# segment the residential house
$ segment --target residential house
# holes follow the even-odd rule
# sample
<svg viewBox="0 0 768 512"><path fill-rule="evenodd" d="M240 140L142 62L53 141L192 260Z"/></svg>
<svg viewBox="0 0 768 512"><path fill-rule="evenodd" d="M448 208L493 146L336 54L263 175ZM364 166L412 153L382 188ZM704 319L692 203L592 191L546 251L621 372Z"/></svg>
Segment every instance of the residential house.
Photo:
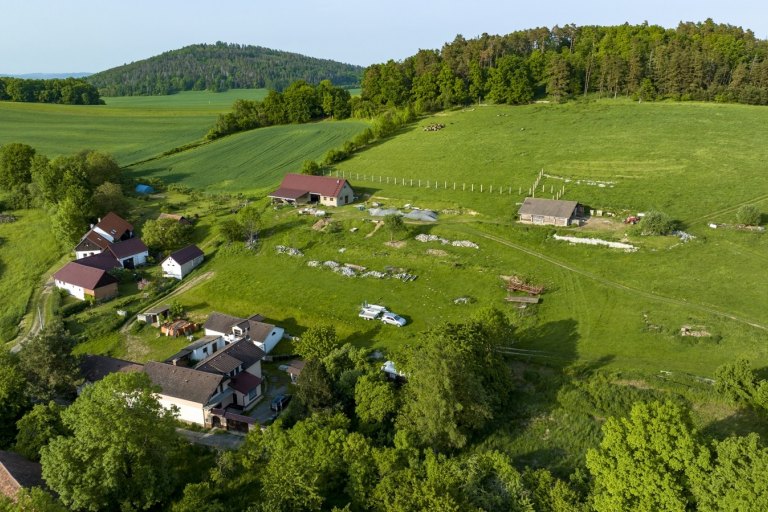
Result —
<svg viewBox="0 0 768 512"><path fill-rule="evenodd" d="M88 298L95 300L100 300L110 298L116 296L118 292L118 280L102 269L90 267L77 262L70 262L54 274L55 287L66 290L72 295L81 300Z"/></svg>
<svg viewBox="0 0 768 512"><path fill-rule="evenodd" d="M230 419L248 424L248 420L242 418L239 413L255 405L262 396L262 382L261 363L264 353L250 341L244 339L224 346L192 367L166 363L150 362L145 365L145 370L154 384L159 386L161 390L158 396L160 402L165 408L178 407L180 419L205 426L219 426L227 423ZM207 346L212 347L219 344L214 340L207 340ZM186 356L170 359L178 363ZM227 413L231 413L229 418L225 417Z"/></svg>
<svg viewBox="0 0 768 512"><path fill-rule="evenodd" d="M245 338L249 339L258 347L266 353L270 353L283 337L285 332L283 328L263 322L264 318L260 315L256 314L246 319L220 313L212 312L204 324L205 334L222 336L226 341L233 341Z"/></svg>
<svg viewBox="0 0 768 512"><path fill-rule="evenodd" d="M181 280L204 261L204 253L195 245L190 245L173 253L161 262L164 277L171 277Z"/></svg>
<svg viewBox="0 0 768 512"><path fill-rule="evenodd" d="M99 253L76 260L76 263L93 268L100 269L108 272L109 271L117 268L121 268L120 262L115 258L111 252L107 251Z"/></svg>
<svg viewBox="0 0 768 512"><path fill-rule="evenodd" d="M42 476L42 469L39 463L31 461L20 455L14 452L4 451L0 451L0 493L16 502L17 493L23 488L41 487L45 486Z"/></svg>
<svg viewBox="0 0 768 512"><path fill-rule="evenodd" d="M196 363L205 359L225 347L225 340L220 336L204 336L183 348L183 349L168 358L165 362L170 364L192 366Z"/></svg>
<svg viewBox="0 0 768 512"><path fill-rule="evenodd" d="M318 203L325 206L339 206L352 203L354 199L354 191L346 179L340 178L289 173L284 178L279 188L268 196L275 201L293 204Z"/></svg>
<svg viewBox="0 0 768 512"><path fill-rule="evenodd" d="M75 248L75 254L77 260L90 256L101 253L109 248L110 241L93 229L90 229L83 237Z"/></svg>
<svg viewBox="0 0 768 512"><path fill-rule="evenodd" d="M93 231L102 236L111 243L114 243L122 240L126 240L133 237L133 226L129 223L113 212L109 212L93 227Z"/></svg>
<svg viewBox="0 0 768 512"><path fill-rule="evenodd" d="M79 395L85 385L92 384L101 380L111 373L124 372L128 373L133 372L138 372L143 370L143 365L133 362L105 356L97 355L86 355L82 357L80 364L80 370L84 380L84 384L78 387L78 393Z"/></svg>
<svg viewBox="0 0 768 512"><path fill-rule="evenodd" d="M583 214L582 208L577 201L569 201L535 198L525 198L525 199L518 213L519 217L521 223L529 224L544 225L567 226L571 224L575 219Z"/></svg>

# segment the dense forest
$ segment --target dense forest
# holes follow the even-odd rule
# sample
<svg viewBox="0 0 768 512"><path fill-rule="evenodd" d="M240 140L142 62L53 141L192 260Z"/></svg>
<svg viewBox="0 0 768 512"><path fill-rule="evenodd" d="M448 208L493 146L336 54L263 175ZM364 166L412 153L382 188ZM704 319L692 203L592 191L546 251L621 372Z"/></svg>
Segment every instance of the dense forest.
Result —
<svg viewBox="0 0 768 512"><path fill-rule="evenodd" d="M595 93L602 97L628 96L642 100L666 99L735 102L753 104L768 104L768 41L757 39L752 31L707 20L702 23L681 23L675 30L644 24L606 27L569 25L562 27L529 29L501 36L485 34L469 40L459 35L440 50L422 50L401 62L392 61L367 67L363 80L363 99L377 106L401 106L410 104L423 111L487 100L497 103L522 104L546 97L554 101L562 101L575 96Z"/></svg>
<svg viewBox="0 0 768 512"><path fill-rule="evenodd" d="M191 90L207 90L218 91L241 88L267 88L280 91L293 82L301 79L314 84L326 79L338 86L354 87L358 85L363 71L362 67L255 46L221 43L212 44L198 44L167 52L151 58L110 69L90 76L87 80L99 89L103 96L152 95L162 95Z"/></svg>
<svg viewBox="0 0 768 512"><path fill-rule="evenodd" d="M19 102L48 103L79 105L90 105L103 104L98 91L95 87L82 79L71 78L61 79L27 79L7 77L0 77L0 100Z"/></svg>

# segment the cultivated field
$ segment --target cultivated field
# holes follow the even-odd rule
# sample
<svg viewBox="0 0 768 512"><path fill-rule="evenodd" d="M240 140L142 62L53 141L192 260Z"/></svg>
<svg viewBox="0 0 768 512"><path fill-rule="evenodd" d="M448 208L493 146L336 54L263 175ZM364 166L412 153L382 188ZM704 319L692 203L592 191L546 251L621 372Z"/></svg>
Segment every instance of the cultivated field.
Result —
<svg viewBox="0 0 768 512"><path fill-rule="evenodd" d="M300 172L303 160L320 160L329 149L341 146L346 141L351 139L368 126L367 122L352 120L295 125L275 126L232 135L194 149L164 157L131 167L129 174L135 177L157 177L168 183L180 183L197 189L212 192L242 192L251 193L277 185L287 172Z"/></svg>
<svg viewBox="0 0 768 512"><path fill-rule="evenodd" d="M185 92L170 96L105 98L106 106L75 106L0 102L0 145L15 142L28 144L49 157L74 153L84 149L95 149L113 154L121 164L126 165L152 157L179 146L201 139L211 127L220 113L229 111L233 102L238 98L261 99L266 93L266 89L229 91L224 93L196 92Z"/></svg>

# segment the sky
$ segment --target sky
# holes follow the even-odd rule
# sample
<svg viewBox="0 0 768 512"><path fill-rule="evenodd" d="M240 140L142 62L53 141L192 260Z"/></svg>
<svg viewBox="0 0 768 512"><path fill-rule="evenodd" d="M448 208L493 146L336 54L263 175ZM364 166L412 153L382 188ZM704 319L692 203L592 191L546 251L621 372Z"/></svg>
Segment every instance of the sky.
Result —
<svg viewBox="0 0 768 512"><path fill-rule="evenodd" d="M423 49L437 49L460 34L469 39L483 34L504 34L533 27L562 25L608 25L649 23L673 29L681 21L703 21L707 19L751 29L759 39L768 39L768 2L755 0L696 0L592 1L554 0L521 2L512 0L399 0L354 2L337 0L134 0L127 2L112 0L0 0L0 74L97 72L193 44L223 42L254 45L365 66L393 59L401 60Z"/></svg>

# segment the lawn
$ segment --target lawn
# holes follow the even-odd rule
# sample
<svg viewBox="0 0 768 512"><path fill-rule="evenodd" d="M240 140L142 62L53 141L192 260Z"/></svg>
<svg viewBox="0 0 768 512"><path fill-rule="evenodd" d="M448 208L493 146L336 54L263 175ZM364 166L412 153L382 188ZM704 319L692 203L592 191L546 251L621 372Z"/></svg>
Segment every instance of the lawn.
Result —
<svg viewBox="0 0 768 512"><path fill-rule="evenodd" d="M15 142L25 143L33 147L40 153L51 157L78 152L84 149L93 149L113 154L121 165L125 165L150 158L177 147L203 138L215 122L218 115L230 110L233 102L238 98L261 99L266 93L266 90L235 90L224 93L198 92L185 92L170 96L105 98L106 106L77 106L0 102L0 145Z"/></svg>

